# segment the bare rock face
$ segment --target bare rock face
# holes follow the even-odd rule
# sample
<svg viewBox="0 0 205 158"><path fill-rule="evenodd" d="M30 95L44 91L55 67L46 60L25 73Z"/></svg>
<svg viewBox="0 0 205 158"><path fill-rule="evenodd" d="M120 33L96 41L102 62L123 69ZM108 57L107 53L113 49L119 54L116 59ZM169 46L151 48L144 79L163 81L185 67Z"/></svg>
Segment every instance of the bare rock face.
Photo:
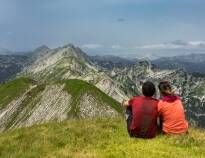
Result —
<svg viewBox="0 0 205 158"><path fill-rule="evenodd" d="M109 79L103 79L99 81L96 85L96 87L97 87L104 92L119 102L121 102L125 99L128 99L127 94L126 96L122 90L119 90L121 89L116 87L118 86L114 83L115 82Z"/></svg>
<svg viewBox="0 0 205 158"><path fill-rule="evenodd" d="M8 127L6 127L9 121L10 122L12 121L12 117L21 105L23 101L26 97L27 92L25 93L20 97L18 99L14 100L10 103L8 104L6 108L2 109L0 112L0 131L2 131L6 129Z"/></svg>
<svg viewBox="0 0 205 158"><path fill-rule="evenodd" d="M108 105L104 104L102 104L91 95L87 94L84 94L81 99L79 107L80 115L81 118L87 118L104 117L115 117L119 116L119 113L113 109Z"/></svg>
<svg viewBox="0 0 205 158"><path fill-rule="evenodd" d="M71 99L70 95L64 91L63 92L64 85L49 85L41 92L40 92L35 96L30 97L29 93L36 87L34 87L30 89L19 98L13 101L5 108L0 111L0 130L2 131L6 129L11 129L15 128L20 127L30 126L34 124L45 123L53 120L57 121L61 121L67 119L67 113L70 109L69 103Z"/></svg>
<svg viewBox="0 0 205 158"><path fill-rule="evenodd" d="M64 85L49 85L51 86L47 86L43 92L36 97L41 99L39 101L32 110L27 114L28 116L28 118L24 121L17 124L16 126L20 127L25 126L29 126L34 124L45 123L46 123L53 120L58 121L62 121L66 119L67 119L67 112L70 110L71 106L70 108L71 95L70 95L64 91L63 92ZM23 113L27 111L25 110L21 112Z"/></svg>

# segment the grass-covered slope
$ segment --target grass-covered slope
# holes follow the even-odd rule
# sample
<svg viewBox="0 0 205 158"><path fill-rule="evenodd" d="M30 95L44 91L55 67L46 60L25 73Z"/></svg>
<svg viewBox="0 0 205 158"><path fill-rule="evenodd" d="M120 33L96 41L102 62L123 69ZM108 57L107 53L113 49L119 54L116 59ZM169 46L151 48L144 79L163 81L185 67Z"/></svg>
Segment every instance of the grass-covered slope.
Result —
<svg viewBox="0 0 205 158"><path fill-rule="evenodd" d="M20 78L6 83L4 84L0 84L0 109L3 108L10 102L14 99L18 97L24 93L29 87L31 84L31 80L24 78Z"/></svg>
<svg viewBox="0 0 205 158"><path fill-rule="evenodd" d="M93 85L84 81L75 79L69 79L71 80L66 80L61 82L61 83L65 83L64 91L65 89L72 97L71 107L71 111L68 113L70 114L78 117L79 107L78 105L80 105L82 100L83 95L88 95L92 96L99 107L105 105L109 106L114 109L118 112L122 114L122 108L119 103L109 96L97 88ZM92 106L93 102L90 102L90 105L86 105L88 106Z"/></svg>
<svg viewBox="0 0 205 158"><path fill-rule="evenodd" d="M38 83L25 78L21 78L14 80L0 86L0 98L3 100L0 100L1 105L0 114L0 131L10 130L11 129L34 125L35 124L40 124L47 123L51 121L55 121L60 122L71 118L78 119L102 117L118 117L122 112L122 108L119 103L107 95L91 84L84 81L74 79L72 80L57 81L44 83Z"/></svg>
<svg viewBox="0 0 205 158"><path fill-rule="evenodd" d="M30 157L36 158L49 157L70 158L68 157L87 158L126 158L191 158L201 158L205 157L205 132L200 130L190 129L189 134L182 136L159 136L154 139L148 140L129 138L126 129L124 120L120 119L96 119L92 120L77 120L67 121L60 123L52 123L25 128L0 134L0 157L8 158L13 157L20 157L25 158Z"/></svg>

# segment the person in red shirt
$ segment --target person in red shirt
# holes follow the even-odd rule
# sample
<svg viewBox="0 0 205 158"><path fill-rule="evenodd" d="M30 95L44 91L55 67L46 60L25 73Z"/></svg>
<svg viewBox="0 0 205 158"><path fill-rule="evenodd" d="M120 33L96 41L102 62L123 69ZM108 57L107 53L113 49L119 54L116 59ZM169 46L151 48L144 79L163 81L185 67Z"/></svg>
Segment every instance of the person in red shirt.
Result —
<svg viewBox="0 0 205 158"><path fill-rule="evenodd" d="M175 95L173 91L171 86L168 81L164 81L160 82L158 87L162 97L158 104L158 114L162 121L162 130L164 134L181 134L188 133L188 124L185 118L185 116L183 104L179 96Z"/></svg>
<svg viewBox="0 0 205 158"><path fill-rule="evenodd" d="M156 136L157 132L157 108L158 100L153 98L153 94L154 95L156 90L154 84L148 81L143 84L142 89L143 96L136 96L129 100L125 101L123 101L122 105L127 108L126 109L126 113L127 117L126 119L128 132L131 137L144 138L153 138Z"/></svg>

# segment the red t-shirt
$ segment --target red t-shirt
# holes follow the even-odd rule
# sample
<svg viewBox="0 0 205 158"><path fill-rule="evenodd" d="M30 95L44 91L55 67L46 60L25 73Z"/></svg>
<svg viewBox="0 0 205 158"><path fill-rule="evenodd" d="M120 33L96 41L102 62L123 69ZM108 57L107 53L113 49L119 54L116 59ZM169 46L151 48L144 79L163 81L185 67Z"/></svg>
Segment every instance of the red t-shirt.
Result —
<svg viewBox="0 0 205 158"><path fill-rule="evenodd" d="M152 138L156 136L157 130L157 108L158 100L151 97L139 96L135 97L133 97L129 102L129 106L131 106L132 110L132 120L131 124L129 128L130 132L136 137L145 138Z"/></svg>

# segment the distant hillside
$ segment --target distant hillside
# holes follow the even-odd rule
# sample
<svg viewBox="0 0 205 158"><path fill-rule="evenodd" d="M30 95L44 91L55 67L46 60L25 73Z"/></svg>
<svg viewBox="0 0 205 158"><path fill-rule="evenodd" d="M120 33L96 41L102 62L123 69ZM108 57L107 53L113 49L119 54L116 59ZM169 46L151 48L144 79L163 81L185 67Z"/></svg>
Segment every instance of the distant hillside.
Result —
<svg viewBox="0 0 205 158"><path fill-rule="evenodd" d="M0 55L11 55L13 52L7 49L1 48L0 49Z"/></svg>
<svg viewBox="0 0 205 158"><path fill-rule="evenodd" d="M19 79L11 81L5 84L0 84L0 131L21 127L30 126L34 124L39 124L46 123L52 121L61 121L72 118L80 119L81 118L112 117L116 117L122 115L122 109L119 103L111 98L94 86L90 84L80 80L66 80L58 82L49 82L41 84L29 79L23 78L19 78Z"/></svg>
<svg viewBox="0 0 205 158"><path fill-rule="evenodd" d="M4 82L11 79L15 78L17 74L18 73L22 71L24 67L28 65L29 64L29 60L30 60L28 56L22 55L0 55L0 83Z"/></svg>
<svg viewBox="0 0 205 158"><path fill-rule="evenodd" d="M166 57L157 59L152 61L153 65L154 64L161 69L178 69L180 68L185 70L190 73L197 74L195 73L205 74L205 54L191 54L189 55L180 56L170 57Z"/></svg>
<svg viewBox="0 0 205 158"><path fill-rule="evenodd" d="M22 72L23 69L27 66L31 65L34 61L43 56L47 53L49 49L48 47L43 45L37 48L33 51L29 52L14 52L7 51L7 53L2 53L0 48L0 83L2 83L15 78L18 73ZM5 52L7 50L3 51Z"/></svg>
<svg viewBox="0 0 205 158"><path fill-rule="evenodd" d="M128 67L134 65L138 62L137 59L135 60L128 59L115 56L109 55L105 55L107 56L91 56L89 57L92 62L97 65L107 69L111 69L115 67Z"/></svg>
<svg viewBox="0 0 205 158"><path fill-rule="evenodd" d="M127 158L199 158L205 158L205 132L197 129L190 129L189 134L181 136L164 136L160 135L153 139L149 140L138 139L129 137L126 130L125 121L121 119L87 119L85 120L75 120L65 121L61 123L51 123L43 125L20 129L0 134L0 157L8 158L19 157L32 157L36 158L41 157L54 157L65 158L69 157L76 158Z"/></svg>

